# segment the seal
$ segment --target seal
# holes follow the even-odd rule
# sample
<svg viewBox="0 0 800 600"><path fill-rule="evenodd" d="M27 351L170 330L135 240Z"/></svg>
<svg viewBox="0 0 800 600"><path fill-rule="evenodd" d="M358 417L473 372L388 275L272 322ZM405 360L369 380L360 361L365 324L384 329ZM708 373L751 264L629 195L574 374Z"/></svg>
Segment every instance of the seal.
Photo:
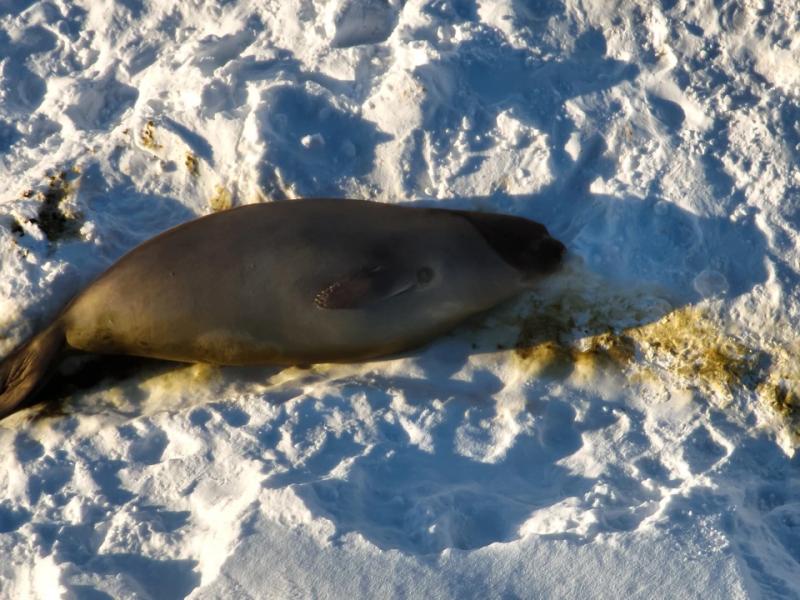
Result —
<svg viewBox="0 0 800 600"><path fill-rule="evenodd" d="M200 218L167 231L131 250L71 301L49 326L16 349L0 365L0 417L30 403L65 350L130 355L186 362L204 362L222 365L298 364L361 361L413 348L448 330L467 317L486 310L526 289L559 266L565 248L543 225L520 217L491 213L401 206L360 200L305 199L244 206Z"/></svg>

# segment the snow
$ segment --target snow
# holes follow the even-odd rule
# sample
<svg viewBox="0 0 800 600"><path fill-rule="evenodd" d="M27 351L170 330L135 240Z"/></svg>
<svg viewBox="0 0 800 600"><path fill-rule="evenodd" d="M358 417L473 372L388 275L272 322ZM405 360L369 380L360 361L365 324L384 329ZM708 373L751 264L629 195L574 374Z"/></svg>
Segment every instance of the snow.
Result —
<svg viewBox="0 0 800 600"><path fill-rule="evenodd" d="M800 431L800 302L800 23L795 2L541 0L396 0L64 1L0 0L0 353L5 355L126 250L172 225L230 206L296 197L336 196L513 213L542 221L571 250L567 266L539 289L415 352L365 364L289 368L220 368L119 358L69 359L48 389L49 406L27 409L0 422L0 596L11 598L216 598L239 597L800 598L800 466L795 449Z"/></svg>

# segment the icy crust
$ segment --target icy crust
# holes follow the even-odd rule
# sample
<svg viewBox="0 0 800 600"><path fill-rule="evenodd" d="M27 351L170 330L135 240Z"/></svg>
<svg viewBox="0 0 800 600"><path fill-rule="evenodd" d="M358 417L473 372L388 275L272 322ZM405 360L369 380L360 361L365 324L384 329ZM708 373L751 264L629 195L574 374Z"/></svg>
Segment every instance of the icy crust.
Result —
<svg viewBox="0 0 800 600"><path fill-rule="evenodd" d="M329 195L507 212L541 220L572 252L566 269L536 291L412 354L362 365L318 365L308 369L228 369L109 358L68 361L47 391L53 402L0 422L0 596L12 598L434 597L624 597L797 598L800 587L800 471L795 450L800 424L798 194L800 182L800 29L794 2L585 2L330 0L187 2L0 0L0 352L5 355L126 250L172 225L230 206L302 196Z"/></svg>

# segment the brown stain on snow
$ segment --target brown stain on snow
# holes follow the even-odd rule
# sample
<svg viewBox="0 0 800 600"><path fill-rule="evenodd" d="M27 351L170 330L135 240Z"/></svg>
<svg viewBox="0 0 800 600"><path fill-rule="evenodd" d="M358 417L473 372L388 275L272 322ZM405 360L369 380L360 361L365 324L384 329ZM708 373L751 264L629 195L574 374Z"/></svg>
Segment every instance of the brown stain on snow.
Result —
<svg viewBox="0 0 800 600"><path fill-rule="evenodd" d="M27 190L22 193L23 198L32 198L40 202L35 218L31 218L28 222L36 225L50 242L79 237L83 216L72 208L65 205L65 201L76 191L79 181L80 171L76 166L69 169L47 176L47 186L41 191ZM11 225L11 232L18 238L25 235L25 229L19 221L13 219Z"/></svg>
<svg viewBox="0 0 800 600"><path fill-rule="evenodd" d="M191 176L196 177L199 173L199 160L197 156L190 151L186 151L184 162L186 168L188 172Z"/></svg>
<svg viewBox="0 0 800 600"><path fill-rule="evenodd" d="M152 120L148 120L140 134L140 139L141 143L144 147L154 151L161 149L162 145L157 142L155 130L156 130L155 124Z"/></svg>

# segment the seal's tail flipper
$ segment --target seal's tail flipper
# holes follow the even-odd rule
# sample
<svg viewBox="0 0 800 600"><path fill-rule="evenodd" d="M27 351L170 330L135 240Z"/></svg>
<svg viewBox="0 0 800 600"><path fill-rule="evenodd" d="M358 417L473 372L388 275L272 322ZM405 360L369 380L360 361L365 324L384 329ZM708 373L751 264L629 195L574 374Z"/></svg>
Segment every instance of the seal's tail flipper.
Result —
<svg viewBox="0 0 800 600"><path fill-rule="evenodd" d="M48 379L65 343L64 331L59 321L34 336L20 346L0 363L0 418L4 417L26 404Z"/></svg>

